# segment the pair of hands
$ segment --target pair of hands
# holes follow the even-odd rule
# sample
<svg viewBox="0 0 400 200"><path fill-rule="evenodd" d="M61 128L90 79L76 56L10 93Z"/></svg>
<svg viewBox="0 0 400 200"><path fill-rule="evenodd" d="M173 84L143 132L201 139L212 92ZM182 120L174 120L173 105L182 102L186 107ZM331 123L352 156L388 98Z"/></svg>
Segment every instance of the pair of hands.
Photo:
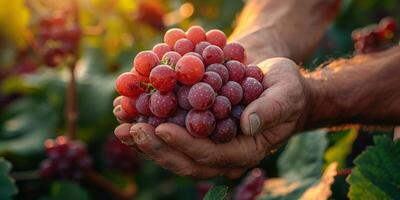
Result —
<svg viewBox="0 0 400 200"><path fill-rule="evenodd" d="M258 99L249 104L242 114L240 123L243 134L224 144L216 144L207 138L194 138L183 127L170 123L161 124L157 128L145 123L139 123L133 124L125 123L118 126L115 130L115 135L125 144L142 152L145 156L164 168L172 171L179 175L190 176L196 178L209 178L219 176L226 176L230 178L236 178L243 174L248 168L255 166L266 156L273 152L278 146L298 130L302 129L307 118L311 91L310 86L296 64L287 58L273 58L263 61L258 65L265 74L263 84L265 90ZM114 110L114 114L118 118L122 117L118 110Z"/></svg>

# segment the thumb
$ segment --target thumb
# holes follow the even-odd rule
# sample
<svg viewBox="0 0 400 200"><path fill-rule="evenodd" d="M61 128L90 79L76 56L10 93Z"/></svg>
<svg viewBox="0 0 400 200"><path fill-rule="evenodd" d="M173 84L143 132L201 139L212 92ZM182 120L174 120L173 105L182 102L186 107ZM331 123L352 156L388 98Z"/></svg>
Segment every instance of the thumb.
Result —
<svg viewBox="0 0 400 200"><path fill-rule="evenodd" d="M284 104L280 96L282 96L282 92L281 88L277 85L271 87L264 91L260 97L249 104L243 112L241 116L240 124L242 131L245 135L254 135L258 133L263 132L264 130L275 126L288 117L288 106L282 105Z"/></svg>

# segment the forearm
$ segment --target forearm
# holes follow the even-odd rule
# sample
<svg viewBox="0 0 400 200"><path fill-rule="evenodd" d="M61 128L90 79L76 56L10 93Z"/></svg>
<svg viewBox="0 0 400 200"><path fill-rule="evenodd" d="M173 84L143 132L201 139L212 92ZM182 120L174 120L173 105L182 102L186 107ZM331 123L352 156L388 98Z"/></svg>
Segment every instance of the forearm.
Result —
<svg viewBox="0 0 400 200"><path fill-rule="evenodd" d="M310 104L310 108L305 127L311 128L349 123L400 125L400 47L396 47L381 53L358 56L348 60L335 61L326 67L315 72L307 75L307 80L311 89Z"/></svg>
<svg viewBox="0 0 400 200"><path fill-rule="evenodd" d="M337 12L340 4L340 0L305 0L300 2L296 0L282 0L278 1L272 0L248 0L244 9L238 21L237 26L229 40L240 42L245 48L248 56L247 63L258 63L268 58L275 57L286 57L299 62L303 61L313 50Z"/></svg>

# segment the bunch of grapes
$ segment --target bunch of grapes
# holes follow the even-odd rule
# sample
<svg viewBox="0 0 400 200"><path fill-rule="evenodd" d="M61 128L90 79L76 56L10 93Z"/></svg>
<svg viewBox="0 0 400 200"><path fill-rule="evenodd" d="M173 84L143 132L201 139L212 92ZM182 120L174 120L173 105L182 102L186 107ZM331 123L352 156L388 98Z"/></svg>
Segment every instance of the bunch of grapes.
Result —
<svg viewBox="0 0 400 200"><path fill-rule="evenodd" d="M73 56L77 54L80 39L81 35L81 31L77 23L71 22L66 20L68 15L64 14L58 14L46 18L42 18L39 23L38 31L37 44L41 54L44 64L50 67L55 67L64 62L68 55Z"/></svg>
<svg viewBox="0 0 400 200"><path fill-rule="evenodd" d="M389 48L395 45L395 42L398 37L397 34L397 24L394 18L387 17L381 20L378 25L370 25L361 29L357 29L353 31L352 36L356 53L361 54L376 52Z"/></svg>
<svg viewBox="0 0 400 200"><path fill-rule="evenodd" d="M40 166L40 175L45 178L49 178L53 177L65 179L69 179L80 180L83 175L83 171L91 167L91 159L88 153L84 144L78 141L73 141L63 136L59 136L54 140L48 138L45 142L45 150L48 158L43 161Z"/></svg>
<svg viewBox="0 0 400 200"><path fill-rule="evenodd" d="M185 32L177 28L170 29L165 34L163 43L155 45L152 50L139 52L134 59L132 71L121 74L116 81L116 89L121 96L115 105L123 114L118 121L127 122L134 121L148 123L155 126L165 122L174 123L183 127L194 137L210 137L215 143L223 143L228 142L240 132L239 120L244 107L260 96L263 90L263 73L256 65L245 66L244 62L246 57L244 47L238 43L228 43L225 34L221 31L216 29L205 32L201 26L193 26Z"/></svg>
<svg viewBox="0 0 400 200"><path fill-rule="evenodd" d="M120 142L116 137L109 137L103 147L103 158L104 156L106 162L106 166L110 168L119 170L123 172L131 172L136 170L139 168L140 164L137 153L134 150Z"/></svg>
<svg viewBox="0 0 400 200"><path fill-rule="evenodd" d="M256 168L249 172L239 185L236 188L235 194L233 199L236 200L253 200L262 192L265 180L266 180L263 170L259 168Z"/></svg>

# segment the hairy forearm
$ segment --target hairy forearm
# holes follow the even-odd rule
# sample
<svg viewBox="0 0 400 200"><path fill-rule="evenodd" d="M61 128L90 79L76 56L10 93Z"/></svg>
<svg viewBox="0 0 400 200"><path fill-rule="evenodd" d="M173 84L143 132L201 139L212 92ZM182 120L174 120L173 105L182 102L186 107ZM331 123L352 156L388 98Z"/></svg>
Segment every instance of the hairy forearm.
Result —
<svg viewBox="0 0 400 200"><path fill-rule="evenodd" d="M311 128L349 123L379 124L400 125L400 47L396 47L384 52L374 54L358 56L347 60L341 60L333 62L326 67L307 75L306 79L311 89L310 105L310 109L305 127Z"/></svg>
<svg viewBox="0 0 400 200"><path fill-rule="evenodd" d="M241 14L236 27L229 40L240 42L244 46L247 52L247 63L258 63L268 58L275 57L286 57L299 62L303 61L308 55L310 55L330 23L338 11L340 0L306 0L300 2L296 0L282 0L278 1L272 0L249 0Z"/></svg>

